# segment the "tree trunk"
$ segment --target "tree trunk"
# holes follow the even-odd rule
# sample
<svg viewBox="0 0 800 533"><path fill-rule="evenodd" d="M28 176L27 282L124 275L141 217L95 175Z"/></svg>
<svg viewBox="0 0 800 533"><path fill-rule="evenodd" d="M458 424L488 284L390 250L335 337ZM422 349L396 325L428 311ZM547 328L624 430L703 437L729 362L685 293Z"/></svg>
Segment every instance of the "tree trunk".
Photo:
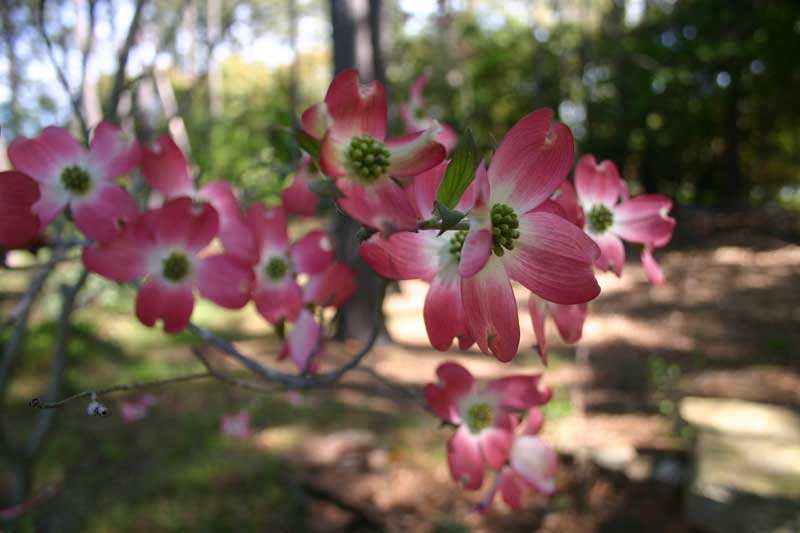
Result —
<svg viewBox="0 0 800 533"><path fill-rule="evenodd" d="M739 149L740 144L739 117L740 85L740 74L736 68L731 70L731 82L728 91L725 109L725 144L726 186L722 188L724 195L722 199L724 208L731 210L742 210L746 208L748 193L744 176L741 169Z"/></svg>
<svg viewBox="0 0 800 533"><path fill-rule="evenodd" d="M358 68L362 82L384 79L384 65L380 47L374 44L380 42L381 0L331 0L330 5L333 30L334 75L349 68ZM357 290L347 303L343 305L339 311L337 325L337 339L350 338L364 340L368 337L378 311L379 280L376 274L360 259L356 234L360 224L341 214L334 219L333 230L336 242L336 253L338 260L354 266L357 271Z"/></svg>

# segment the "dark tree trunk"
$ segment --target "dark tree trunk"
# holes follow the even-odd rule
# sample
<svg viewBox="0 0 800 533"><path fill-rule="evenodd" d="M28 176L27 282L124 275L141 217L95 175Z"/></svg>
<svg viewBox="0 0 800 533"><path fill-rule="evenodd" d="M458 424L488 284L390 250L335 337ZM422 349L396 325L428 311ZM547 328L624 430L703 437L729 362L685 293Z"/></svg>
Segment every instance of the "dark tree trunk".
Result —
<svg viewBox="0 0 800 533"><path fill-rule="evenodd" d="M740 144L739 115L740 89L740 76L738 70L732 70L731 75L731 82L728 91L725 109L725 160L726 174L725 178L726 186L722 188L723 192L723 207L732 210L741 210L747 207L747 189L744 176L741 169L739 149Z"/></svg>
<svg viewBox="0 0 800 533"><path fill-rule="evenodd" d="M380 47L381 31L381 0L331 0L330 5L333 30L334 74L350 68L358 68L363 83L375 79L384 80L384 64ZM335 236L337 259L353 266L357 269L357 290L348 302L339 310L337 326L337 339L353 338L363 340L368 337L378 311L379 299L379 278L359 257L357 232L360 226L348 217L338 214L334 220L333 231Z"/></svg>

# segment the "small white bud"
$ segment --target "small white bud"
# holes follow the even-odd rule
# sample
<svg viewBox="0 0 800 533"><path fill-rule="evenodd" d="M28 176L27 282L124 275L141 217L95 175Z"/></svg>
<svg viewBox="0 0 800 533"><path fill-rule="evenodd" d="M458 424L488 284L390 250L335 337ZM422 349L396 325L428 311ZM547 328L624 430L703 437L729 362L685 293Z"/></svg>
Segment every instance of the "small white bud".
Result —
<svg viewBox="0 0 800 533"><path fill-rule="evenodd" d="M87 416L100 416L102 417L107 416L110 412L108 408L99 402L93 397L93 398L89 403L87 407Z"/></svg>

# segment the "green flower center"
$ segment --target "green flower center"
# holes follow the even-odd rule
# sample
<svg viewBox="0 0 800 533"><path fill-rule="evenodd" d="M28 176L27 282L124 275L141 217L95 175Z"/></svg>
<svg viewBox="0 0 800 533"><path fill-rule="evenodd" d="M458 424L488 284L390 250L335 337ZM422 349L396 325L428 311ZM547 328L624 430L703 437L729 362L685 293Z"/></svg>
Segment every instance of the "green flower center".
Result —
<svg viewBox="0 0 800 533"><path fill-rule="evenodd" d="M346 153L346 157L347 165L350 171L363 181L370 183L385 175L388 169L390 155L384 144L380 141L373 138L367 134L353 138Z"/></svg>
<svg viewBox="0 0 800 533"><path fill-rule="evenodd" d="M289 266L287 262L284 258L276 256L269 259L265 268L265 273L267 277L273 281L279 281L289 272Z"/></svg>
<svg viewBox="0 0 800 533"><path fill-rule="evenodd" d="M613 223L613 213L609 208L601 204L599 204L592 207L587 216L587 220L590 228L593 233L600 234L604 233Z"/></svg>
<svg viewBox="0 0 800 533"><path fill-rule="evenodd" d="M184 279L189 273L191 269L191 265L189 260L186 255L178 252L172 252L162 263L162 275L164 278L173 282L178 282Z"/></svg>
<svg viewBox="0 0 800 533"><path fill-rule="evenodd" d="M451 237L450 242L449 253L455 258L456 262L459 262L461 257L461 251L463 247L468 231L466 230L459 230Z"/></svg>
<svg viewBox="0 0 800 533"><path fill-rule="evenodd" d="M80 167L76 166L68 166L62 170L60 177L62 183L65 189L72 194L83 195L90 191L91 180L87 171Z"/></svg>
<svg viewBox="0 0 800 533"><path fill-rule="evenodd" d="M476 402L469 406L466 418L466 421L469 428L473 433L477 433L491 426L493 422L493 408L489 403L483 402Z"/></svg>
<svg viewBox="0 0 800 533"><path fill-rule="evenodd" d="M520 234L518 230L519 224L518 217L512 208L504 204L494 204L491 210L492 232L492 248L495 255L500 256L504 255L505 250L514 250L514 241L519 238Z"/></svg>

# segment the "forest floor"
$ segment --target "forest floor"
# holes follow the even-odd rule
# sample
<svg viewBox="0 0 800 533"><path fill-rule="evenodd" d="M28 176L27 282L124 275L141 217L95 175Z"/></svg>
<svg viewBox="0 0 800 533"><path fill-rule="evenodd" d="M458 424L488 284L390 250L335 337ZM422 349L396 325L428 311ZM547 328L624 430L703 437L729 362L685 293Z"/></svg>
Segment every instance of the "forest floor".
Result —
<svg viewBox="0 0 800 533"><path fill-rule="evenodd" d="M658 256L669 281L665 287L652 287L635 258L627 263L624 277L601 276L602 294L591 306L577 360L576 348L559 344L555 330L548 329L552 360L545 371L535 356L524 291L519 291L523 350L513 363L503 366L476 351L439 353L428 346L420 314L426 286L413 282L404 283L387 299L388 330L397 342L380 344L366 362L393 384L416 392L433 378L436 365L447 359L460 361L481 379L516 372L543 371L556 396L546 409L545 437L555 444L562 458L554 497L531 496L524 510L512 513L499 500L485 517L470 510L482 494L462 491L448 477L444 445L451 430L444 429L412 399L361 371L351 372L342 388L295 394L256 395L206 382L189 383L153 392L157 402L146 419L127 425L118 416L87 420L84 403L65 406L37 471L36 490L49 494L30 514L43 531L381 531L691 531L683 512L686 470L692 435L677 417L677 404L683 396L731 397L800 408L800 363L792 350L800 344L800 247L779 240L732 233L663 251ZM193 340L189 334L168 338L138 325L130 316L130 293L103 301L108 313L97 317L96 306L79 311L66 393L114 383L174 375L198 369L187 348ZM48 366L53 324L43 320L26 341L26 360L14 387L11 426L23 430L30 421L27 400L39 394ZM271 362L276 345L263 337L264 325L250 312L222 314L203 305L197 315L201 323L240 338L240 349ZM612 466L621 450L634 450L638 456L673 459L673 476L638 476ZM244 440L221 435L218 417L241 409L252 413L254 436ZM357 346L331 346L325 364L335 364Z"/></svg>

